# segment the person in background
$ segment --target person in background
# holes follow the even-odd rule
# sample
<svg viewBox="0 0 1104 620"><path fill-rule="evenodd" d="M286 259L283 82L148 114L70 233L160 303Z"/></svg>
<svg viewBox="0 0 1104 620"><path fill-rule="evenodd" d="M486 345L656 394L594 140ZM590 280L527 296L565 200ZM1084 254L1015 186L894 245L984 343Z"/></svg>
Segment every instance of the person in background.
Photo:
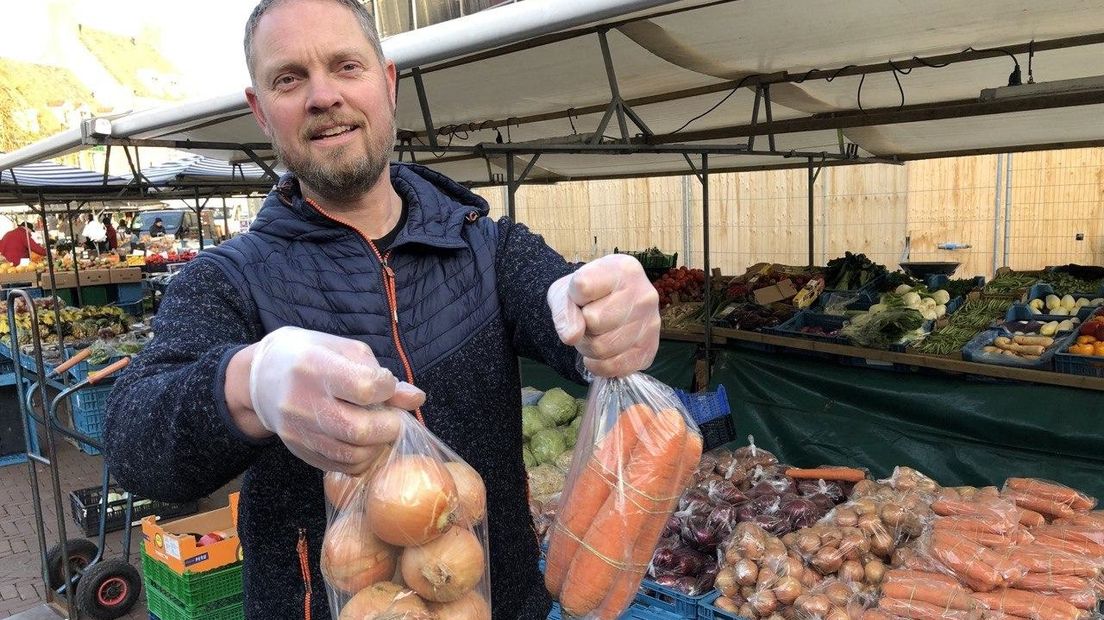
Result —
<svg viewBox="0 0 1104 620"><path fill-rule="evenodd" d="M31 237L32 229L32 224L28 222L23 222L0 238L0 252L12 265L17 265L25 258L31 258L32 254L44 257L48 251Z"/></svg>
<svg viewBox="0 0 1104 620"><path fill-rule="evenodd" d="M159 237L164 236L166 231L161 218L156 218L153 224L150 226L149 233L151 237Z"/></svg>
<svg viewBox="0 0 1104 620"><path fill-rule="evenodd" d="M110 216L105 214L102 219L102 222L106 231L106 240L105 238L106 251L114 251L118 246L118 240L116 228L114 227Z"/></svg>
<svg viewBox="0 0 1104 620"><path fill-rule="evenodd" d="M186 501L207 495L243 473L238 533L243 553L244 615L246 619L331 618L320 564L327 514L323 492L323 471L362 474L382 447L395 439L401 419L417 419L480 473L486 485L491 601L494 620L536 620L547 617L552 604L538 568L539 545L533 533L522 450L520 356L544 363L568 379L582 382L578 361L597 376L620 377L651 366L659 345L658 295L637 260L625 255L606 255L576 269L528 227L506 218L491 219L488 202L439 172L414 164L394 162L397 65L384 57L371 15L358 0L261 0L247 23L244 49L252 83L245 93L254 115L288 170L268 196L250 231L203 252L174 276L155 317L155 337L116 380L106 406L105 460L120 485L151 500Z"/></svg>

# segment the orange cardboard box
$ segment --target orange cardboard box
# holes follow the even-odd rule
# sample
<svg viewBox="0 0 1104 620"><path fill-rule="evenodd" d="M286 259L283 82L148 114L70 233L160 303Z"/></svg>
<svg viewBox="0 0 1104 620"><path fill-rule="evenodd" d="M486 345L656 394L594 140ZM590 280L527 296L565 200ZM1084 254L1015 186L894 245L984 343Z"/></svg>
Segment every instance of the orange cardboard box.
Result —
<svg viewBox="0 0 1104 620"><path fill-rule="evenodd" d="M109 269L91 269L89 270L82 270L79 274L81 285L93 285L108 284L110 280Z"/></svg>
<svg viewBox="0 0 1104 620"><path fill-rule="evenodd" d="M142 278L141 268L137 267L115 267L108 270L110 275L110 284L136 283L141 282Z"/></svg>
<svg viewBox="0 0 1104 620"><path fill-rule="evenodd" d="M44 289L57 289L72 288L76 286L76 271L55 271L53 279L51 279L49 271L41 272L40 281L40 287Z"/></svg>
<svg viewBox="0 0 1104 620"><path fill-rule="evenodd" d="M161 562L179 574L209 571L241 561L242 555L241 544L236 532L238 493L232 493L229 498L229 506L166 523L157 523L155 515L142 518L141 525L146 554ZM216 531L225 533L227 538L212 544L200 546L192 533L205 534Z"/></svg>

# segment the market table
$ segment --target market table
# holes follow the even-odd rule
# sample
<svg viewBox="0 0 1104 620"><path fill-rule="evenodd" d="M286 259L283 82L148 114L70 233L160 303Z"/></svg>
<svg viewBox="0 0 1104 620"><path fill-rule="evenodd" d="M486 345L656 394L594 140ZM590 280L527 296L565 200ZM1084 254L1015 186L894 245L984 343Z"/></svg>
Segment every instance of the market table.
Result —
<svg viewBox="0 0 1104 620"><path fill-rule="evenodd" d="M711 386L724 385L731 404L739 444L754 434L757 444L798 466L813 466L827 463L866 467L877 477L888 477L895 465L911 465L945 484L999 485L1007 476L1018 475L1055 479L1104 498L1104 394L1100 391L944 374L932 371L890 372L867 366L841 365L837 359L810 357L792 349L766 353L732 340L716 349ZM650 373L674 387L688 388L698 344L664 341ZM562 379L548 368L525 360L522 364L523 383L542 389L560 386L580 396L586 390Z"/></svg>

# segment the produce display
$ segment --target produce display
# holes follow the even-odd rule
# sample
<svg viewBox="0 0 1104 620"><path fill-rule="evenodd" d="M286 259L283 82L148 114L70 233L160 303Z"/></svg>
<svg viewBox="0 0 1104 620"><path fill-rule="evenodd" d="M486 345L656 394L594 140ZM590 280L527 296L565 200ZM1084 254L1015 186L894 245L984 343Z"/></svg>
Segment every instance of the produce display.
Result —
<svg viewBox="0 0 1104 620"><path fill-rule="evenodd" d="M990 342L981 349L981 354L995 356L1007 356L1026 361L1037 361L1050 349L1058 343L1053 337L1043 336L1015 335L1011 336L997 335Z"/></svg>
<svg viewBox="0 0 1104 620"><path fill-rule="evenodd" d="M174 249L170 249L159 253L152 253L146 256L144 264L150 266L186 262L194 259L198 254L195 250L182 250L178 252Z"/></svg>
<svg viewBox="0 0 1104 620"><path fill-rule="evenodd" d="M1010 270L999 274L985 285L983 291L988 294L1021 294L1034 284L1038 282L1043 275L1043 272L1015 272Z"/></svg>
<svg viewBox="0 0 1104 620"><path fill-rule="evenodd" d="M938 355L947 355L958 352L981 331L999 319L1003 319L1012 302L1005 299L992 299L980 298L968 301L950 317L948 325L934 332L912 347L915 352Z"/></svg>
<svg viewBox="0 0 1104 620"><path fill-rule="evenodd" d="M826 290L856 290L872 283L877 279L884 276L888 273L885 267L873 262L863 254L853 254L847 251L844 256L828 261L824 277Z"/></svg>
<svg viewBox="0 0 1104 620"><path fill-rule="evenodd" d="M58 325L67 342L75 345L88 344L97 339L111 339L128 332L133 322L133 318L120 308L113 306L85 306L79 308L56 304L53 297L34 299L40 335L45 344L55 344L59 341L57 331ZM31 314L22 299L17 299L15 316L21 345L30 343L32 338ZM11 329L6 316L0 317L0 338L8 338Z"/></svg>
<svg viewBox="0 0 1104 620"><path fill-rule="evenodd" d="M1074 355L1087 356L1104 356L1104 311L1098 310L1078 328L1078 334L1074 342L1070 344L1066 352Z"/></svg>
<svg viewBox="0 0 1104 620"><path fill-rule="evenodd" d="M1032 299L1027 305L1033 315L1068 316L1075 316L1081 307L1099 307L1104 304L1104 298L1097 297L1090 299L1086 297L1074 298L1074 295L1067 294L1062 297L1054 294L1050 294L1043 298Z"/></svg>
<svg viewBox="0 0 1104 620"><path fill-rule="evenodd" d="M365 474L354 477L330 471L324 477L328 522L320 558L332 616L341 620L359 620L391 618L413 620L490 619L490 587L487 554L486 488L480 476L409 414L398 412L401 422L396 436Z"/></svg>

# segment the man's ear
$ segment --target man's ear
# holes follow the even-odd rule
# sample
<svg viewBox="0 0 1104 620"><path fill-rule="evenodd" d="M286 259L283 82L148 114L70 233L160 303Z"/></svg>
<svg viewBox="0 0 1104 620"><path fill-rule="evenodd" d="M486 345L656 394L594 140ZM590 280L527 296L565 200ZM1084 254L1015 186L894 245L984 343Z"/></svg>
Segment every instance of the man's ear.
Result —
<svg viewBox="0 0 1104 620"><path fill-rule="evenodd" d="M392 60L388 59L385 65L385 73L387 77L388 86L393 110L397 105L397 69L395 64Z"/></svg>
<svg viewBox="0 0 1104 620"><path fill-rule="evenodd" d="M269 135L268 123L260 104L259 99L253 87L246 87L245 92L246 100L258 125L265 134Z"/></svg>

